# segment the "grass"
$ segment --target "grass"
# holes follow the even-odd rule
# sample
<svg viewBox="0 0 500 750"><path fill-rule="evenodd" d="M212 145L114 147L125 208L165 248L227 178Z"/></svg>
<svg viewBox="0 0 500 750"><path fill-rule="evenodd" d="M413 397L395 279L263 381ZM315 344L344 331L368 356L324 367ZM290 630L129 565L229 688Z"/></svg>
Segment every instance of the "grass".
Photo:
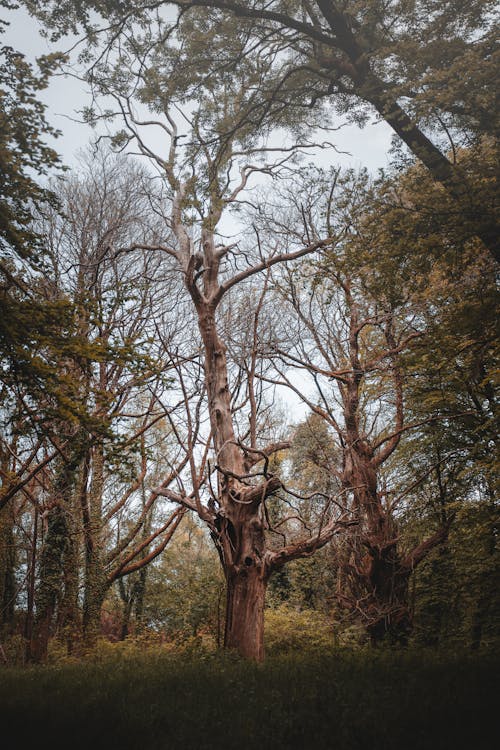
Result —
<svg viewBox="0 0 500 750"><path fill-rule="evenodd" d="M158 750L284 750L316 748L320 750L438 750L490 748L496 722L499 658L490 654L466 655L441 655L411 652L407 653L326 652L269 658L262 666L223 656L181 658L165 655L126 658L49 667L4 670L0 672L0 737L10 741L2 746L22 750L42 744L48 748Z"/></svg>

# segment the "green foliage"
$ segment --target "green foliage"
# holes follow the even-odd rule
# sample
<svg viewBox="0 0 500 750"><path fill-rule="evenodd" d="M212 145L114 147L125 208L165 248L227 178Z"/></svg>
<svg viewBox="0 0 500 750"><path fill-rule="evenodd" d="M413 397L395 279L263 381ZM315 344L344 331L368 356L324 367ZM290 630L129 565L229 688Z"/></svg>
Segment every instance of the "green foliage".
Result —
<svg viewBox="0 0 500 750"><path fill-rule="evenodd" d="M47 202L54 202L54 196L33 179L33 173L45 176L52 167L59 166L59 159L55 151L45 143L44 138L49 135L58 135L45 119L45 107L37 97L39 91L46 87L49 75L60 62L60 56L54 55L39 59L40 73L35 73L32 67L19 52L4 44L0 49L0 253L3 271L6 255L15 253L22 258L33 256L40 239L30 226L34 207Z"/></svg>
<svg viewBox="0 0 500 750"><path fill-rule="evenodd" d="M265 646L266 654L270 656L281 654L300 653L322 649L331 648L333 644L332 621L321 613L312 609L300 610L287 605L282 605L278 607L266 609L265 618Z"/></svg>
<svg viewBox="0 0 500 750"><path fill-rule="evenodd" d="M403 0L333 3L329 12L316 2L306 5L295 2L235 2L224 4L207 0L182 9L176 28L183 42L169 52L170 62L183 62L173 67L173 77L187 89L198 91L216 70L219 76L229 78L232 70L257 64L267 66L267 75L259 81L260 95L253 100L256 119L272 116L276 122L310 121L312 109L318 111L325 101L332 102L337 110L362 125L368 117L366 104L385 94L404 103L404 107L425 130L431 129L446 150L449 136L473 139L483 134L498 133L498 121L495 117L495 75L498 64L498 48L495 32L495 3L491 0L473 0L465 5L461 0L445 0L438 7L425 1L407 2ZM24 0L27 7L45 22L54 36L84 27L92 44L103 40L95 32L101 18L109 29L108 43L123 31L135 28L134 41L138 53L148 50L160 36L163 46L173 38L172 26L156 13L157 6L165 9L178 3L159 2L151 6L148 2L96 0Z"/></svg>
<svg viewBox="0 0 500 750"><path fill-rule="evenodd" d="M1 380L10 390L27 398L23 408L32 408L39 423L42 418L51 419L57 414L60 418L74 421L85 416L78 402L73 370L68 365L69 360L81 362L89 359L89 349L78 334L74 308L66 297L48 299L38 272L44 267L42 236L34 228L34 215L58 204L53 192L42 186L33 178L45 176L60 163L56 152L45 143L45 137L58 135L45 119L45 106L38 98L38 93L46 87L50 75L61 61L61 55L46 56L38 61L40 72L36 73L23 55L4 45L0 49L0 357ZM92 350L92 355L100 357L98 343Z"/></svg>
<svg viewBox="0 0 500 750"><path fill-rule="evenodd" d="M157 632L161 632L169 639L175 637L178 643L183 643L188 637L205 636L214 644L220 643L224 616L224 581L217 554L208 541L204 531L188 516L162 556L160 564L150 567L147 584L147 592L143 617L145 625Z"/></svg>
<svg viewBox="0 0 500 750"><path fill-rule="evenodd" d="M430 645L442 648L469 646L476 649L481 645L488 647L497 647L500 642L500 611L498 595L498 586L500 582L500 558L497 539L498 535L498 514L495 507L486 503L465 502L460 505L446 545L424 562L415 575L414 597L416 626L413 640L417 644Z"/></svg>
<svg viewBox="0 0 500 750"><path fill-rule="evenodd" d="M335 590L337 569L335 563L335 554L334 541L329 546L317 551L313 556L292 561L283 569L273 574L268 585L267 601L271 607L278 607L283 604L300 611L317 611L323 614L331 613L335 600L333 592Z"/></svg>
<svg viewBox="0 0 500 750"><path fill-rule="evenodd" d="M368 240L362 259L370 292L376 297L387 293L398 305L411 298L423 334L401 361L405 372L406 410L411 423L428 422L406 436L403 449L407 467L423 477L430 464L441 466L449 502L476 493L476 489L485 482L493 492L498 471L494 446L498 432L497 388L498 384L498 353L496 324L499 296L495 281L495 264L477 241L471 238L472 228L447 198L443 190L431 181L420 168L416 167L399 176L384 180L378 185L369 211L364 218L363 233ZM470 193L479 197L483 206L494 206L496 190L493 174L496 161L489 140L459 155L472 181Z"/></svg>
<svg viewBox="0 0 500 750"><path fill-rule="evenodd" d="M93 422L81 399L81 380L74 376L80 368L84 369L90 361L102 360L110 352L99 340L91 345L78 334L78 323L75 308L68 299L48 300L38 296L34 286L29 293L23 283L22 293L5 287L0 288L0 327L1 379L15 394L25 398L24 409L31 407L36 416L36 424L43 428L43 422L57 418L73 424L84 423L91 429L104 428L97 422Z"/></svg>

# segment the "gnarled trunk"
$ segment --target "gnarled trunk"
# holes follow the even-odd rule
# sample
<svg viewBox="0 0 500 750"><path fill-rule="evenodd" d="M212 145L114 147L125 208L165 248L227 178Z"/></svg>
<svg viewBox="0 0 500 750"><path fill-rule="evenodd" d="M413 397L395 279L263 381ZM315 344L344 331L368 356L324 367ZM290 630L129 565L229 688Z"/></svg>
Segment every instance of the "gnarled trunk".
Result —
<svg viewBox="0 0 500 750"><path fill-rule="evenodd" d="M368 620L366 629L373 646L386 639L405 646L412 629L412 621L408 596L408 585L410 571L405 568L394 543L385 547L380 545L373 546L369 551L368 568L366 577L368 598L367 603Z"/></svg>
<svg viewBox="0 0 500 750"><path fill-rule="evenodd" d="M260 516L262 506L250 504L233 506L230 518L224 519L219 539L222 544L222 558L226 582L226 614L224 640L224 649L235 649L243 657L261 661L264 657L264 612L267 583L271 571L266 562L264 525Z"/></svg>
<svg viewBox="0 0 500 750"><path fill-rule="evenodd" d="M264 659L264 614L265 596L267 585L267 577L260 569L253 565L249 565L236 570L232 568L226 572L227 589L226 616L224 644L225 649L234 649L244 657L260 661Z"/></svg>
<svg viewBox="0 0 500 750"><path fill-rule="evenodd" d="M226 615L224 645L225 649L234 649L242 656L260 661L264 658L264 615L265 597L270 571L266 561L264 525L261 516L262 510L260 504L249 503L234 505L228 509L228 516L220 518L220 530L217 541L225 574L227 590L226 597Z"/></svg>
<svg viewBox="0 0 500 750"><path fill-rule="evenodd" d="M399 550L396 524L384 507L377 486L377 472L369 446L356 432L351 438L351 447L347 454L346 469L344 477L345 485L353 490L353 503L362 523L360 527L361 533L355 531L352 546L352 574L348 579L348 591L341 598L351 608L361 613L364 626L373 646L387 638L394 642L405 644L412 629L411 615L408 597L408 585L410 570L405 567Z"/></svg>
<svg viewBox="0 0 500 750"><path fill-rule="evenodd" d="M206 306L200 306L199 313L200 332L205 346L205 370L209 407L219 471L218 499L220 508L217 519L217 534L213 535L219 551L225 575L227 587L224 648L235 650L244 657L259 660L264 658L264 606L268 575L265 560L265 536L262 515L263 488L251 488L238 479L247 473L242 453L235 438L227 376L226 349L217 334L213 310Z"/></svg>

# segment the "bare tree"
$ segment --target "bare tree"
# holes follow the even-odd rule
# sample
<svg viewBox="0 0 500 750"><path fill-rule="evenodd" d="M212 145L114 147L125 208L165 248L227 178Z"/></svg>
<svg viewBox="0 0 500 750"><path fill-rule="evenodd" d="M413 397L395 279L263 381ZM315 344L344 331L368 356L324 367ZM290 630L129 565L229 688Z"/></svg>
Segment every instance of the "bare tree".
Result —
<svg viewBox="0 0 500 750"><path fill-rule="evenodd" d="M25 496L35 509L35 518L41 517L42 540L38 543L36 523L33 528L33 553L27 578L31 587L29 621L36 603L34 626L27 627L31 644L29 657L45 659L50 634L67 632L70 647L80 628L80 585L83 589L83 629L86 640L93 640L99 631L100 612L106 592L114 581L149 564L163 551L185 512L165 507L165 502L147 487L152 465L148 458L148 432L167 418L176 405L168 402L168 363L163 358L164 348L152 346L159 297L172 293L171 283L158 272L159 256L139 250L126 255L115 254L112 245L155 236L149 208L147 172L101 149L84 162L82 173L58 187L63 213L54 210L40 217L39 234L45 238L45 273L33 279L38 289L48 300L71 300L73 313L69 323L77 334L59 354L57 368L62 385L57 410L38 402L18 388L15 395L24 414L24 429L10 446L4 441L5 449L11 453L13 470L7 473L2 501L7 508ZM184 465L172 466L164 455L150 483L168 485ZM116 528L126 521L127 531L116 536ZM160 465L168 476L157 476ZM162 504L160 519L153 511Z"/></svg>
<svg viewBox="0 0 500 750"><path fill-rule="evenodd" d="M343 179L338 172L330 176L330 192L322 195L322 184L325 174L307 175L298 194L295 181L292 195L299 195L295 208L280 219L276 208L268 232L283 231L311 236L331 235L346 213L344 226L352 228L326 257L305 261L298 269L280 269L273 281L274 290L290 308L268 344L276 372L269 381L288 387L308 406L312 413L325 422L335 439L332 461L323 464L344 491L359 525L351 534L348 554L338 561L341 579L337 594L341 603L360 618L374 643L388 635L398 640L405 641L412 627L408 596L408 583L413 570L432 550L446 539L451 517L432 535L411 549L403 549L398 524L398 511L412 487L395 494L390 488L390 474L387 470L404 434L423 425L405 420L403 355L423 334L421 317L410 292L401 289L398 304L382 294L375 298L368 291L355 246L365 239L356 233L360 226L364 181L349 175Z"/></svg>
<svg viewBox="0 0 500 750"><path fill-rule="evenodd" d="M203 366L202 377L208 432L200 430L199 407L192 401L190 384L197 375L187 375L183 350L175 351L176 377L186 405L183 430L177 430L180 444L185 445L188 462L177 492L166 486L155 487L155 492L196 513L208 527L219 553L227 584L225 647L237 649L244 656L263 659L264 600L267 582L272 572L293 558L310 555L352 522L329 497L319 526L305 537L274 550L268 546L266 532L270 526L265 504L268 497L283 487L279 477L270 471L270 456L288 446L288 442L259 443L258 414L259 400L256 394L257 343L256 328L265 290L255 295L248 283L278 264L291 263L334 242L334 237L281 247L278 237L266 247L248 237L228 242L223 235L223 219L229 208L240 205L250 193L252 174L277 177L298 153L313 144L291 147L271 147L250 131L247 117L253 79L257 85L263 70L251 71L241 79L217 80L205 94L200 93L198 106L189 114L165 103L160 82L151 81L150 74L139 68L133 81L147 84L147 98L160 114L146 121L138 115L130 96L102 79L99 90L114 99L125 130L119 140L150 159L162 180L169 200L155 203L155 211L165 219L165 238L153 243L143 242L113 249L119 254L139 249L163 255L165 268L180 275L197 329L197 346ZM249 306L244 313L249 316L247 351L230 365L223 331L228 329L228 311L235 294L245 289ZM239 124L231 138L215 138L222 122ZM155 125L164 142L160 153L153 145L147 130ZM225 102L222 111L214 110L211 102L215 95ZM245 409L248 415L247 425L239 432ZM238 232L238 225L232 224L231 233ZM244 395L238 406L238 389Z"/></svg>

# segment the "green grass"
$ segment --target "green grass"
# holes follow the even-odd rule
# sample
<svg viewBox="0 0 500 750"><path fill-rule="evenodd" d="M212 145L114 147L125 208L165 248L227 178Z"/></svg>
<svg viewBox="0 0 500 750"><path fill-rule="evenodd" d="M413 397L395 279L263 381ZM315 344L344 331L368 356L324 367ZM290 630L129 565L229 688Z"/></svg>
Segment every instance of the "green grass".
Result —
<svg viewBox="0 0 500 750"><path fill-rule="evenodd" d="M338 750L446 750L454 748L489 749L497 724L499 658L489 654L440 656L424 653L339 653L300 654L270 658L262 666L227 657L181 658L163 655L52 667L0 670L0 738L10 740L2 746L19 750L38 747L97 750L97 748L151 750L283 750L316 748Z"/></svg>

